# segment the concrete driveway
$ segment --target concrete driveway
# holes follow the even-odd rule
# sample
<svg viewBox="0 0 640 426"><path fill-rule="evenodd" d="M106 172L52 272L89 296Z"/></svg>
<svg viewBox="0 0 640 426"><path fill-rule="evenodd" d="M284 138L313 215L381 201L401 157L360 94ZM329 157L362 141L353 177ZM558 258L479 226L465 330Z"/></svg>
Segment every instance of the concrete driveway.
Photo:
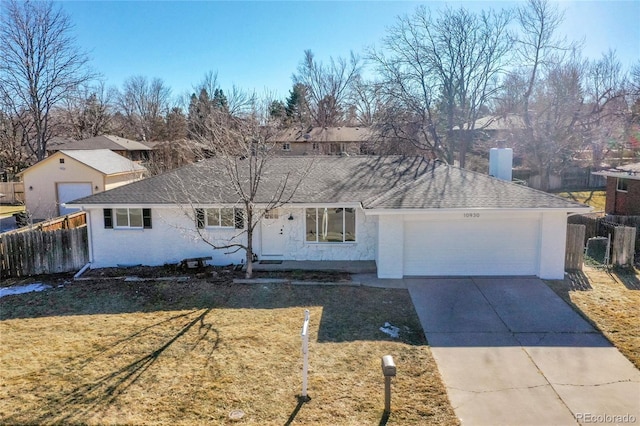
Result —
<svg viewBox="0 0 640 426"><path fill-rule="evenodd" d="M455 411L464 425L562 425L600 423L619 424L640 424L640 372L596 330L537 278L488 278L409 279L405 280Z"/></svg>

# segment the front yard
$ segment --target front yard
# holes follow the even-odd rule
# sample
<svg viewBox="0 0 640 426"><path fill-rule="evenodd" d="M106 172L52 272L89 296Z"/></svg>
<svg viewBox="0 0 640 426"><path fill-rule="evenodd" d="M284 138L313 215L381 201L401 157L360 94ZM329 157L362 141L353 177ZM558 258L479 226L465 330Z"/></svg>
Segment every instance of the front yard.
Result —
<svg viewBox="0 0 640 426"><path fill-rule="evenodd" d="M399 373L392 383L392 412L387 424L458 424L407 291L344 286L294 286L283 284L232 285L230 279L190 277L187 281L128 282L110 279L66 283L47 291L0 298L0 424L229 424L334 424L353 425L382 423L384 403L384 382L379 361L383 355L393 354ZM309 402L301 404L297 397L301 391L301 328L305 309L310 309L310 343ZM387 321L400 329L399 338L393 338L379 330ZM239 421L230 420L238 411L245 413Z"/></svg>
<svg viewBox="0 0 640 426"><path fill-rule="evenodd" d="M575 272L570 274L568 278L563 281L549 281L549 285L555 292L595 325L636 367L640 369L640 278L637 270L608 270L585 265L584 272Z"/></svg>

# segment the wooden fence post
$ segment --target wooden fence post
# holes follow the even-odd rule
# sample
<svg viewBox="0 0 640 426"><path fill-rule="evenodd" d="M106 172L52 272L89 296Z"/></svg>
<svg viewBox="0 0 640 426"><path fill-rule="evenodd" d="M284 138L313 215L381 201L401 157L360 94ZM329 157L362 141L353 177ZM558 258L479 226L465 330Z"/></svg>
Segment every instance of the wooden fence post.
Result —
<svg viewBox="0 0 640 426"><path fill-rule="evenodd" d="M634 262L635 247L636 231L636 227L618 226L614 228L612 248L612 263L616 266L632 266Z"/></svg>
<svg viewBox="0 0 640 426"><path fill-rule="evenodd" d="M567 227L566 254L565 255L565 270L582 270L584 259L584 246L586 227L585 225L577 224L569 224Z"/></svg>

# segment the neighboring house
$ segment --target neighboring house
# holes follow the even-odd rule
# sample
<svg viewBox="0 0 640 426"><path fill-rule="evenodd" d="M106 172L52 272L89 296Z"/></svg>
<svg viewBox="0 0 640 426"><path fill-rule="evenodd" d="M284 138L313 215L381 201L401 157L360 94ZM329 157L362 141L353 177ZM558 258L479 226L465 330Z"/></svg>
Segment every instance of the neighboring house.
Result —
<svg viewBox="0 0 640 426"><path fill-rule="evenodd" d="M269 138L270 143L274 143L279 155L334 154L332 155L347 154L362 154L367 148L372 141L372 134L371 130L365 127L313 127L309 128L289 128L281 131Z"/></svg>
<svg viewBox="0 0 640 426"><path fill-rule="evenodd" d="M149 160L149 152L153 149L141 142L134 141L111 135L102 135L77 141L70 140L59 138L55 138L47 145L47 151L50 155L61 150L85 150L108 149L130 160L140 162Z"/></svg>
<svg viewBox="0 0 640 426"><path fill-rule="evenodd" d="M605 213L615 215L640 215L640 163L634 163L612 169L595 172L592 174L606 177L606 198Z"/></svg>
<svg viewBox="0 0 640 426"><path fill-rule="evenodd" d="M285 175L299 173L311 161L311 168L290 201L281 208L268 212L256 229L253 242L254 252L261 259L306 260L375 260L379 278L399 278L406 276L473 275L529 275L552 279L563 279L567 213L591 211L589 207L522 186L419 157L356 157L300 156L271 158L264 171L256 208L270 201ZM199 238L198 232L220 242L236 239L247 240L238 197L227 181L223 165L213 158L151 178L75 201L73 205L87 211L90 230L92 267L111 267L120 264L162 265L193 257L212 256L214 265L242 263L246 253L214 250Z"/></svg>
<svg viewBox="0 0 640 426"><path fill-rule="evenodd" d="M508 114L503 116L499 115L487 116L477 119L474 124L474 130L479 134L478 139L495 141L499 141L510 147L517 141L525 127L524 119L518 115L514 114ZM465 130L471 127L469 122L462 126ZM457 125L453 130L457 132L460 128Z"/></svg>
<svg viewBox="0 0 640 426"><path fill-rule="evenodd" d="M138 164L106 149L97 150L67 150L59 151L21 172L20 175L24 184L24 193L26 208L34 220L41 220L69 213L78 209L65 207L63 204L72 200L121 186L141 179L146 169Z"/></svg>

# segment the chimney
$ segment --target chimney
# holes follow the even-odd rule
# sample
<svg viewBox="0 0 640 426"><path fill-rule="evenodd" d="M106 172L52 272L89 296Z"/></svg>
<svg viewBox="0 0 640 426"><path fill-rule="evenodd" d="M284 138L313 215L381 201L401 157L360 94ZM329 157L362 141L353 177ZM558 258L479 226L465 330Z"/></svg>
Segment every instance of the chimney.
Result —
<svg viewBox="0 0 640 426"><path fill-rule="evenodd" d="M513 150L510 148L505 148L502 147L498 148L490 148L489 167L489 175L499 179L511 182L512 178ZM504 145L499 143L499 147Z"/></svg>

